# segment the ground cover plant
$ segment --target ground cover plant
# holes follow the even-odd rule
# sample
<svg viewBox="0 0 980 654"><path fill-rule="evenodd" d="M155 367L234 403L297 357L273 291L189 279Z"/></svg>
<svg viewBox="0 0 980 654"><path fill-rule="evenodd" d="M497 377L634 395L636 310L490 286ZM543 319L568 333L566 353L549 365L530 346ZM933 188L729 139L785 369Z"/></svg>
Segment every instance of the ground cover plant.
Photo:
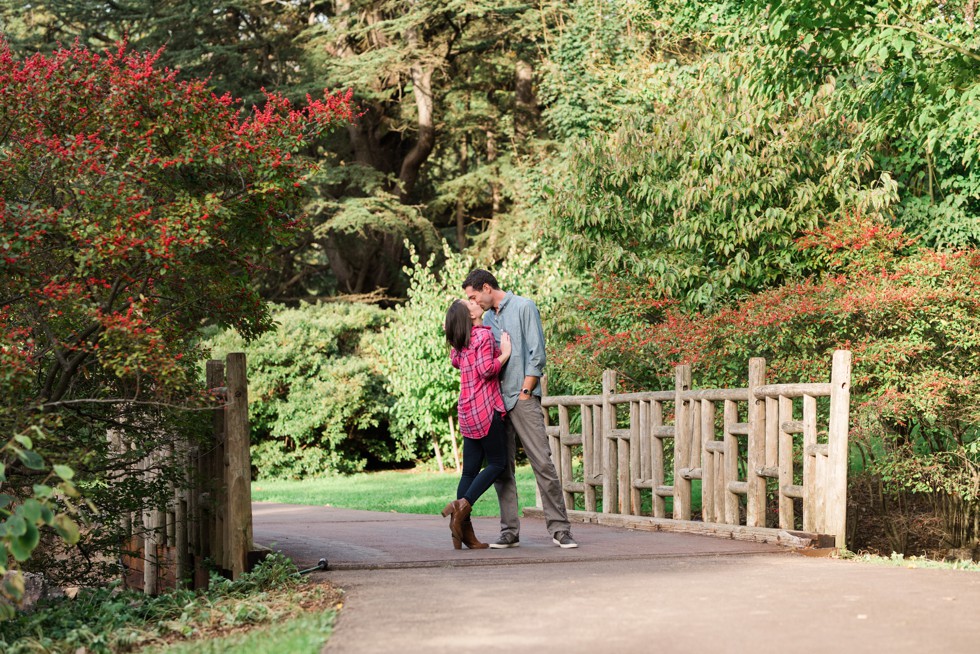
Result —
<svg viewBox="0 0 980 654"><path fill-rule="evenodd" d="M209 587L200 591L178 590L155 597L120 589L117 584L100 588L82 589L74 599L62 598L42 601L32 613L22 614L4 624L0 634L0 648L11 654L78 652L104 653L133 651L150 646L156 651L169 644L184 641L188 651L207 651L209 639L224 635L239 634L257 626L274 624L293 625L294 635L319 644L309 651L320 651L340 601L340 593L327 584L315 584L298 575L296 567L282 555L272 554L235 582L213 575Z"/></svg>

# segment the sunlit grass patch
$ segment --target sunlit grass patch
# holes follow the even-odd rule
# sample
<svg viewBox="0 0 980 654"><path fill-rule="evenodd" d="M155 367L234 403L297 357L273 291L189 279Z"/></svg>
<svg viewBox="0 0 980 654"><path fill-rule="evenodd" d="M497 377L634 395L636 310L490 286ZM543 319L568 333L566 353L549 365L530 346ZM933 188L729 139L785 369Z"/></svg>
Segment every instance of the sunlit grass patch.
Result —
<svg viewBox="0 0 980 654"><path fill-rule="evenodd" d="M459 476L457 472L384 471L297 481L291 480L266 480L254 482L252 488L252 501L321 506L374 511L422 514L434 514L439 512L449 500L455 499ZM520 466L516 472L520 509L535 505L535 485L533 473L529 466ZM474 506L473 516L495 516L500 514L495 491L491 488Z"/></svg>

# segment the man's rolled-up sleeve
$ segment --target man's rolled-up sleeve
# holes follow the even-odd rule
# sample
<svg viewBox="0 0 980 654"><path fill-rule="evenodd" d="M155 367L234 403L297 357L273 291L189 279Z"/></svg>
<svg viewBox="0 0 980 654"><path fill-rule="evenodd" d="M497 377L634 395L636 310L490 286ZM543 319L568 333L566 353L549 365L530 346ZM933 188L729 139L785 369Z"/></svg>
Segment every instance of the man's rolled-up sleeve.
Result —
<svg viewBox="0 0 980 654"><path fill-rule="evenodd" d="M521 318L524 341L524 347L527 355L525 361L525 376L542 377L546 366L545 340L539 312L534 302L528 301L522 310Z"/></svg>

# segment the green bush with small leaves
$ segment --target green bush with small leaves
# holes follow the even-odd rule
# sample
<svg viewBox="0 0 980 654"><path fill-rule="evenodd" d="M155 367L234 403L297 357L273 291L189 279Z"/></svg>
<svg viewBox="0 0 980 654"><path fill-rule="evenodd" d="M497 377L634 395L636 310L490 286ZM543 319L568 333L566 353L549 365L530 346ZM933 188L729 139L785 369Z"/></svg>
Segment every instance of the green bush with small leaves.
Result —
<svg viewBox="0 0 980 654"><path fill-rule="evenodd" d="M383 310L370 305L339 303L303 304L296 308L279 308L274 311L275 329L247 343L236 332L226 331L214 335L210 340L213 358L221 358L231 351L246 352L252 439L252 460L259 477L305 477L337 472L347 473L361 470L370 462L398 460L398 451L388 438L385 427L387 403L383 388L383 380L373 361L365 355L365 340L383 326Z"/></svg>

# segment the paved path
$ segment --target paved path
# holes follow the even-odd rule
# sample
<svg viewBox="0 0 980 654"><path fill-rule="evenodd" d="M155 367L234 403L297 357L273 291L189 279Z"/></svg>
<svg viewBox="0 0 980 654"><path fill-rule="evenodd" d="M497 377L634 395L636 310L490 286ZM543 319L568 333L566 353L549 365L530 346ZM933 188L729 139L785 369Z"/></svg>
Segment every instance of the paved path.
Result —
<svg viewBox="0 0 980 654"><path fill-rule="evenodd" d="M914 570L803 556L780 547L683 534L638 532L595 525L573 525L579 549L564 551L552 544L540 519L523 519L520 548L508 550L453 551L446 520L438 517L258 503L253 506L255 541L287 553L303 568L327 557L331 570L322 575L346 591L345 606L326 651L339 653L424 652L561 652L599 654L607 652L726 652L779 653L806 651L972 654L980 653L980 573L943 570ZM497 519L475 518L477 533L486 538L497 532Z"/></svg>

